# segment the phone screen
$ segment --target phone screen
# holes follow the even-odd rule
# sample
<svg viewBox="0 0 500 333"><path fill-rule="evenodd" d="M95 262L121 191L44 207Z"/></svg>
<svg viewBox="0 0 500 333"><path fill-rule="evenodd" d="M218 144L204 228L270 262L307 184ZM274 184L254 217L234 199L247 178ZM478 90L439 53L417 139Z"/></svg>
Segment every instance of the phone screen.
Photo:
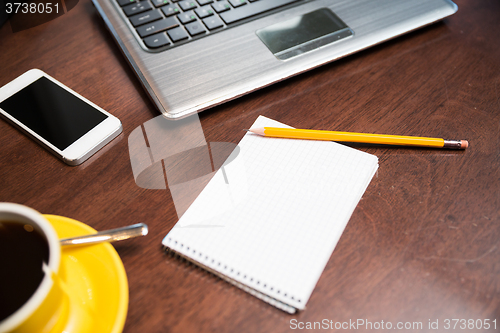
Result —
<svg viewBox="0 0 500 333"><path fill-rule="evenodd" d="M0 103L0 108L56 147L61 151L65 149L108 117L104 114L87 103L59 86L45 77L41 77L21 90Z"/></svg>

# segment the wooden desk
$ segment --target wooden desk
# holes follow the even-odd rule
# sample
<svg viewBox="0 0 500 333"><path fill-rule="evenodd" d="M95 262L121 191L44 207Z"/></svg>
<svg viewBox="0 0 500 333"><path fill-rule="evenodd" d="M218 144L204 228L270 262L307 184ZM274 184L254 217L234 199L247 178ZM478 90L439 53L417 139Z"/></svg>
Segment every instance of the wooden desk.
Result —
<svg viewBox="0 0 500 333"><path fill-rule="evenodd" d="M70 12L46 24L13 34L8 23L0 29L0 86L33 67L40 68L122 120L124 133L80 167L68 167L4 121L0 121L0 200L21 203L43 212L71 217L101 230L140 222L150 225L148 237L115 244L128 274L130 297L125 332L289 332L294 318L298 322L320 322L324 320L342 323L361 319L375 323L422 323L424 332L437 319L442 331L446 319L491 319L500 327L500 146L499 141L500 115L500 3L495 0L457 0L459 11L445 21L254 93L201 114L201 121L207 141L239 142L248 126L261 114L296 127L377 133L431 136L469 140L470 148L465 151L370 147L358 148L379 156L380 168L354 213L304 311L290 316L200 270L163 253L160 242L178 220L169 190L145 190L135 185L129 159L127 138L133 129L158 115L88 0L83 0Z"/></svg>

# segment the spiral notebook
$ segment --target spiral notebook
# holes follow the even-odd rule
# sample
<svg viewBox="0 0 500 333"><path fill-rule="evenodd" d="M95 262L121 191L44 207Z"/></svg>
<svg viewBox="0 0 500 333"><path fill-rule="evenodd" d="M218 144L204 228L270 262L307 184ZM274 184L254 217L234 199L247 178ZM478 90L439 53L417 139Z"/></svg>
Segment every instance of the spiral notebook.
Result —
<svg viewBox="0 0 500 333"><path fill-rule="evenodd" d="M283 310L291 313L304 308L315 286L354 210L378 168L378 160L376 156L333 142L269 138L247 133L223 166L214 176L162 242L166 248L257 297ZM260 115L251 128L265 127L290 127Z"/></svg>

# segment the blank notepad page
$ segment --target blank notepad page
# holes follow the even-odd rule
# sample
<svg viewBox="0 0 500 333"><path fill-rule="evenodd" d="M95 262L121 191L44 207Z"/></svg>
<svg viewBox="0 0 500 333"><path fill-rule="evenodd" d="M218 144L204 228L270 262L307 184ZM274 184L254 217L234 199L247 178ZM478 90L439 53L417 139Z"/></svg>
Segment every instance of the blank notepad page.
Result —
<svg viewBox="0 0 500 333"><path fill-rule="evenodd" d="M377 157L334 142L269 138L247 133L227 162L216 174L163 241L164 245L181 255L254 294L262 294L294 308L303 309L311 294L351 215L378 167ZM289 127L273 120L260 116L251 127Z"/></svg>

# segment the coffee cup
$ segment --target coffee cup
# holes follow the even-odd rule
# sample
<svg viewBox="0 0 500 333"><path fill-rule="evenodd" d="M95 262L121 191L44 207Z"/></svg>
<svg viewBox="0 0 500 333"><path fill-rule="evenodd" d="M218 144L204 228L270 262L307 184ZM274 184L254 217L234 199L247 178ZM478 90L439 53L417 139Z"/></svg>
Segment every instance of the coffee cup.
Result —
<svg viewBox="0 0 500 333"><path fill-rule="evenodd" d="M11 203L0 203L0 333L7 332L23 333L28 332L61 332L67 330L68 326L78 326L77 332L82 330L87 324L88 314L65 283L60 275L61 257L61 247L56 231L45 217L33 209L22 205ZM75 323L75 313L77 318ZM84 323L80 325L83 319Z"/></svg>

